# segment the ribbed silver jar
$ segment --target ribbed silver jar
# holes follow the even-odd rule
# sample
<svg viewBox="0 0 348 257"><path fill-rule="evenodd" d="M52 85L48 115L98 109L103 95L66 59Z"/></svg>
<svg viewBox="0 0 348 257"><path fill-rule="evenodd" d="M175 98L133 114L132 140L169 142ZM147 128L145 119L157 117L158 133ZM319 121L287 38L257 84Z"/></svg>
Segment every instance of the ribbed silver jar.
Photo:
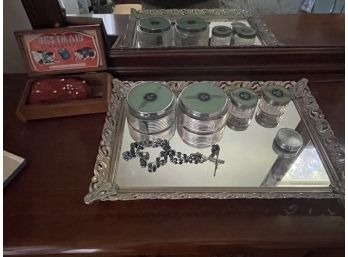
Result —
<svg viewBox="0 0 348 257"><path fill-rule="evenodd" d="M183 90L178 98L177 117L177 128L179 134L185 143L199 147L207 147L221 139L221 135L226 124L227 118L228 116L229 102L228 98L225 92L213 84L206 82L197 82L190 85ZM207 139L211 137L211 141Z"/></svg>
<svg viewBox="0 0 348 257"><path fill-rule="evenodd" d="M174 33L174 38L175 46L208 46L209 40L209 27L207 22L199 17L187 17L179 18L176 22Z"/></svg>
<svg viewBox="0 0 348 257"><path fill-rule="evenodd" d="M138 47L143 48L168 47L173 45L173 34L172 27L169 20L163 17L148 17L140 19L139 24L137 27L138 39Z"/></svg>
<svg viewBox="0 0 348 257"><path fill-rule="evenodd" d="M163 139L165 139L169 141L175 134L176 128L176 124L174 123L170 125L167 129L158 133L142 133L136 130L128 123L129 132L131 136L133 139L134 140L138 142L141 141L153 141L159 139L165 140Z"/></svg>
<svg viewBox="0 0 348 257"><path fill-rule="evenodd" d="M222 139L224 133L225 127L221 129L214 133L206 134L202 134L194 133L188 130L183 127L177 128L179 135L185 143L191 146L198 148L205 148L210 146L218 142Z"/></svg>
<svg viewBox="0 0 348 257"><path fill-rule="evenodd" d="M131 135L138 131L140 134L151 135L160 134L173 126L175 127L175 118L176 100L175 96L171 90L162 84L151 82L145 82L147 83L142 83L132 88L127 95L127 119L130 129Z"/></svg>

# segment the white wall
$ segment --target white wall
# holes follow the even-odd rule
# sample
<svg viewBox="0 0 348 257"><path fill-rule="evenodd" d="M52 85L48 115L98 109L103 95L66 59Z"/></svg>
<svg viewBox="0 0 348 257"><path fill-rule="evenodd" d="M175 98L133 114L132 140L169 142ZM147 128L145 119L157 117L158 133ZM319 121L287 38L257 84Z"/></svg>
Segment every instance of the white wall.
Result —
<svg viewBox="0 0 348 257"><path fill-rule="evenodd" d="M3 62L3 69L4 73L26 73L24 66L21 55L20 55L18 46L14 36L13 32L17 30L26 30L31 29L31 26L25 11L20 0L4 0L3 3L3 40L3 55L4 53Z"/></svg>

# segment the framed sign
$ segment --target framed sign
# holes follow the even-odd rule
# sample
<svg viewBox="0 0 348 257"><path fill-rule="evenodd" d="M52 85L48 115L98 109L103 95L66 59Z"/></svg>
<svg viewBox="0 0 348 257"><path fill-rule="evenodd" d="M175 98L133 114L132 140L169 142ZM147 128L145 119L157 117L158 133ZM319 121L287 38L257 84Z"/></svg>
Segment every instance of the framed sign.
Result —
<svg viewBox="0 0 348 257"><path fill-rule="evenodd" d="M51 74L72 73L88 71L106 70L106 64L100 25L89 25L87 26L78 26L40 30L22 31L15 32L16 37L27 67L29 74Z"/></svg>

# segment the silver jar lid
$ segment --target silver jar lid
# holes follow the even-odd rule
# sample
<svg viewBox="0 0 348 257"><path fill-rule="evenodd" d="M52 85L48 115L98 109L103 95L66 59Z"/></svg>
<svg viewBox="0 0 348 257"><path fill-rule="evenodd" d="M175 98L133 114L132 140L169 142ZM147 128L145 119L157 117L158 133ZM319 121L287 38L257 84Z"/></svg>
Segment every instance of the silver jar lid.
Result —
<svg viewBox="0 0 348 257"><path fill-rule="evenodd" d="M207 28L208 24L206 21L199 17L191 16L187 17L185 17L179 18L176 22L176 26L179 30L192 33L204 31Z"/></svg>
<svg viewBox="0 0 348 257"><path fill-rule="evenodd" d="M283 128L279 130L278 130L277 134L274 140L274 141L279 148L284 151L290 153L297 153L299 149L303 146L303 139L301 135L296 131L290 128Z"/></svg>
<svg viewBox="0 0 348 257"><path fill-rule="evenodd" d="M212 35L219 37L230 37L232 34L232 29L230 27L224 26L217 26L213 27L212 31Z"/></svg>
<svg viewBox="0 0 348 257"><path fill-rule="evenodd" d="M236 88L230 91L228 94L232 104L242 109L250 109L256 107L259 98L257 94L252 90L247 88L239 87L241 88Z"/></svg>
<svg viewBox="0 0 348 257"><path fill-rule="evenodd" d="M139 24L140 29L146 32L151 33L159 33L167 31L171 28L171 25L169 20L163 17L146 17L148 18L144 18L140 19Z"/></svg>
<svg viewBox="0 0 348 257"><path fill-rule="evenodd" d="M247 39L251 39L256 37L256 30L250 27L238 27L234 30L236 35L241 38Z"/></svg>
<svg viewBox="0 0 348 257"><path fill-rule="evenodd" d="M211 83L205 82L195 82L184 89L180 95L178 104L180 109L186 114L199 120L208 120L213 119L220 118L226 114L228 110L228 99L227 95L223 90Z"/></svg>
<svg viewBox="0 0 348 257"><path fill-rule="evenodd" d="M153 82L146 82L138 85L134 87L128 92L127 96L128 112L135 117L142 119L157 119L167 115L171 112L175 110L175 106L176 100L175 96L171 90L162 84Z"/></svg>
<svg viewBox="0 0 348 257"><path fill-rule="evenodd" d="M275 106L283 106L287 105L290 101L291 99L291 95L289 90L281 86L277 85L270 85L264 89L262 93L263 95L264 100L268 103Z"/></svg>

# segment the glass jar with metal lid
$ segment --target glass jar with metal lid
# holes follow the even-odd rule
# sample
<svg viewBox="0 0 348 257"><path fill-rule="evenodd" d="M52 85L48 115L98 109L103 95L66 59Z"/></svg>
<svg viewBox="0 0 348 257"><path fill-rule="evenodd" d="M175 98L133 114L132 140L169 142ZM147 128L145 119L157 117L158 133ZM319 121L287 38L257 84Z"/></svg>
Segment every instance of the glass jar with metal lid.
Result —
<svg viewBox="0 0 348 257"><path fill-rule="evenodd" d="M284 113L287 106L291 99L291 95L288 89L278 85L269 85L264 89L262 93L262 97L258 106L255 118L258 123L263 126L268 128L272 128L277 126L281 119Z"/></svg>
<svg viewBox="0 0 348 257"><path fill-rule="evenodd" d="M212 30L212 35L210 43L211 46L229 46L231 43L232 34L232 30L230 27L224 26L214 26Z"/></svg>
<svg viewBox="0 0 348 257"><path fill-rule="evenodd" d="M172 131L168 129L173 126L175 127L175 116L176 100L175 96L171 90L162 84L151 82L145 82L147 83L142 83L132 88L127 95L127 119L131 132L135 131L147 135L152 135L161 133L167 130ZM165 140L169 138L161 138Z"/></svg>
<svg viewBox="0 0 348 257"><path fill-rule="evenodd" d="M247 27L247 25L245 23L241 22L234 22L230 25L232 25L232 30L233 34L236 34L236 29L239 28L243 27Z"/></svg>
<svg viewBox="0 0 348 257"><path fill-rule="evenodd" d="M229 106L229 102L226 93L221 89L213 84L206 82L197 82L190 85L183 90L178 99L177 122L177 126L178 132L184 142L201 147L206 147L217 142L216 140L220 140L224 128L226 124ZM196 134L197 137L205 138L204 142L198 144L197 140L193 138Z"/></svg>
<svg viewBox="0 0 348 257"><path fill-rule="evenodd" d="M193 17L184 17L180 18L176 21L174 38L176 46L208 46L209 36L209 27L207 22L199 17Z"/></svg>
<svg viewBox="0 0 348 257"><path fill-rule="evenodd" d="M141 48L162 47L168 47L173 45L173 37L172 28L169 20L163 17L146 17L148 18L143 18L139 20L139 24L137 28L138 38L137 46Z"/></svg>
<svg viewBox="0 0 348 257"><path fill-rule="evenodd" d="M229 112L229 117L227 121L227 126L232 129L239 131L246 130L249 125L253 117L258 101L259 97L253 90L246 88L240 87L242 88L236 88L231 90L228 94L229 98L230 98L231 104Z"/></svg>
<svg viewBox="0 0 348 257"><path fill-rule="evenodd" d="M256 37L256 30L250 27L237 27L235 30L235 45L243 46L254 45Z"/></svg>

